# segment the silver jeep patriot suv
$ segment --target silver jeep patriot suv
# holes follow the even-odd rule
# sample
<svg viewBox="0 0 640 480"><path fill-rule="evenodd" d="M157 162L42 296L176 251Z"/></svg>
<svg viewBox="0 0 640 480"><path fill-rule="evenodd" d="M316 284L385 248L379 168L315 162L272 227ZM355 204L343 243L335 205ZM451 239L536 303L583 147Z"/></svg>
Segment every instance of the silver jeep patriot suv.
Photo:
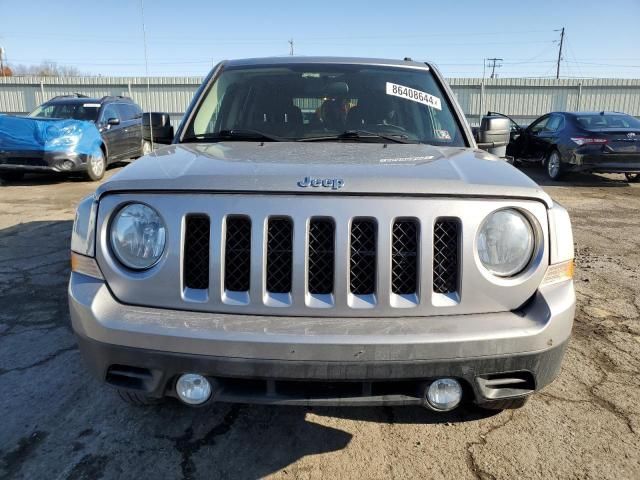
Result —
<svg viewBox="0 0 640 480"><path fill-rule="evenodd" d="M437 411L448 411L465 402L494 409L520 407L529 395L550 383L558 373L571 331L575 305L572 232L567 212L507 161L480 149L448 85L433 65L411 61L291 57L224 61L214 68L197 92L170 145L161 148L120 171L79 204L73 229L69 298L72 323L88 368L131 403L148 404L169 396L194 406L214 401L299 405L421 405ZM499 118L485 117L477 135L485 148L504 146L509 133Z"/></svg>

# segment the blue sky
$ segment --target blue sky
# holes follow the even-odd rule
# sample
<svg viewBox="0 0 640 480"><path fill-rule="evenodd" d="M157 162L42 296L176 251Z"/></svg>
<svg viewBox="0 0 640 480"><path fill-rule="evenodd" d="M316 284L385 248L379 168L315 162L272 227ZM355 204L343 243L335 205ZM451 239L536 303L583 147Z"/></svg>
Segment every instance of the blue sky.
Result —
<svg viewBox="0 0 640 480"><path fill-rule="evenodd" d="M505 59L498 71L500 77L554 75L560 27L566 27L565 52L561 75L573 77L640 77L640 0L577 1L541 0L534 2L492 0L482 1L366 1L300 0L296 2L264 1L145 0L145 14L150 75L204 75L219 59L289 54L289 38L294 39L294 53L298 55L328 55L428 59L436 62L446 76L483 76L483 58L496 57ZM4 47L9 63L36 64L46 59L79 68L84 73L106 75L141 75L145 73L141 20L140 0L0 0L0 46Z"/></svg>

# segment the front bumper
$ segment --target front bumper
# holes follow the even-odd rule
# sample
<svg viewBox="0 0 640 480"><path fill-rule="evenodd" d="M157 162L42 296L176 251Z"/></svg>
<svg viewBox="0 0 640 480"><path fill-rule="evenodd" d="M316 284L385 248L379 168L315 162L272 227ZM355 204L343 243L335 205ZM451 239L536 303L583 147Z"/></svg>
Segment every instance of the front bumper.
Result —
<svg viewBox="0 0 640 480"><path fill-rule="evenodd" d="M551 382L558 373L573 323L575 296L572 281L544 287L520 311L469 315L392 318L311 318L216 314L157 309L124 305L116 302L104 282L73 272L69 287L71 319L86 363L97 378L117 387L141 391L156 397L172 395L176 377L184 372L197 372L214 379L218 385L216 400L258 403L346 405L401 404L420 404L424 384L436 377L456 377L462 381L466 397L480 404L527 395Z"/></svg>
<svg viewBox="0 0 640 480"><path fill-rule="evenodd" d="M88 155L66 151L20 150L18 151L4 151L0 152L0 171L25 172L67 172L82 171L86 170L87 166Z"/></svg>

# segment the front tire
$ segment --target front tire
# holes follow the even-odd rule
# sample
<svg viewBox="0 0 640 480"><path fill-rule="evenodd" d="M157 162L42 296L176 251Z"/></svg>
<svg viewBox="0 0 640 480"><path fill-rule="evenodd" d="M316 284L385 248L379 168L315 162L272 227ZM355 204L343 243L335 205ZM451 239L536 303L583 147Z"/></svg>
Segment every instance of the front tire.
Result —
<svg viewBox="0 0 640 480"><path fill-rule="evenodd" d="M629 183L636 183L640 182L640 174L636 173L625 173L626 178Z"/></svg>
<svg viewBox="0 0 640 480"><path fill-rule="evenodd" d="M545 163L545 168L547 175L551 180L556 181L560 180L564 174L560 153L556 150L553 150L548 156Z"/></svg>
<svg viewBox="0 0 640 480"><path fill-rule="evenodd" d="M89 156L87 164L87 175L91 181L98 181L102 179L106 170L107 163L105 154L101 149L99 154Z"/></svg>
<svg viewBox="0 0 640 480"><path fill-rule="evenodd" d="M0 180L1 180L6 183L17 181L21 180L24 176L24 172L3 172L1 173L0 174Z"/></svg>

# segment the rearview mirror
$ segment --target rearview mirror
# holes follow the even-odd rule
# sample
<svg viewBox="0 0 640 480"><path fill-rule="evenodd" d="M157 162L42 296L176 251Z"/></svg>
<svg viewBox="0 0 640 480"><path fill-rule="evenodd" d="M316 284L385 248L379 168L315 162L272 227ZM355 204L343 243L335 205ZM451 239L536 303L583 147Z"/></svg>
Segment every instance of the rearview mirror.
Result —
<svg viewBox="0 0 640 480"><path fill-rule="evenodd" d="M506 157L506 147L510 141L511 131L509 118L493 115L487 115L482 118L480 127L477 131L477 143L478 147L491 153L499 157Z"/></svg>
<svg viewBox="0 0 640 480"><path fill-rule="evenodd" d="M118 118L112 117L107 120L107 124L111 126L115 126L120 124L120 119Z"/></svg>
<svg viewBox="0 0 640 480"><path fill-rule="evenodd" d="M142 117L143 133L144 140L150 140L153 135L153 142L161 144L171 144L174 136L174 130L168 113L154 112L145 112Z"/></svg>

